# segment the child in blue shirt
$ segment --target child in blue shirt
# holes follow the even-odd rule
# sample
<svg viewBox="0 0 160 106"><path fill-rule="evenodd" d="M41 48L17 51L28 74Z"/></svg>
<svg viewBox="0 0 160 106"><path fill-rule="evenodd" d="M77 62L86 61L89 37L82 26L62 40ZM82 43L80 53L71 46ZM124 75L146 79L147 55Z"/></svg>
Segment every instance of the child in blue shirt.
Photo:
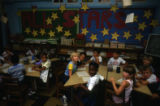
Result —
<svg viewBox="0 0 160 106"><path fill-rule="evenodd" d="M68 64L65 71L64 76L65 76L64 83L66 82L77 69L77 62L79 59L79 54L75 52L73 52L70 57L71 59L71 60Z"/></svg>

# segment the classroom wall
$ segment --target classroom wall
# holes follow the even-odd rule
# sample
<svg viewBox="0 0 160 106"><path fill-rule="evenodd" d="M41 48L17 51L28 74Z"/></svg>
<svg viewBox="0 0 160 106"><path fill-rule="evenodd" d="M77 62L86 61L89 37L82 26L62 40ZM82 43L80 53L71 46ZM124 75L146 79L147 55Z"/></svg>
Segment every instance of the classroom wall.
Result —
<svg viewBox="0 0 160 106"><path fill-rule="evenodd" d="M17 12L18 10L27 9L31 9L33 5L34 6L37 6L38 9L46 9L59 8L60 4L55 4L51 2L23 2L25 3L21 2L15 2L17 3L6 4L5 8L6 10L7 15L9 20L9 26L11 34L15 34L23 32L22 31L21 27L20 18L21 17L17 16ZM138 2L140 3L136 2L132 4L134 5L130 8L144 8L153 7L157 7L157 2L160 0L146 0L146 2ZM110 0L110 3L98 3L98 0L93 0L96 2L92 3L88 3L88 6L91 8L110 8L110 5L116 4L115 3L116 0ZM66 6L68 8L79 8L81 7L81 3L80 1L77 3L73 3L75 4L69 3L67 3ZM121 7L122 7L122 3L118 3L118 6ZM158 11L157 14L159 14L160 10L160 8L158 8L157 11ZM68 0L63 1L66 3L67 1ZM158 31L156 30L158 29L154 30L154 32ZM160 17L159 15L157 15L155 16ZM160 19L160 18L157 18L159 19Z"/></svg>

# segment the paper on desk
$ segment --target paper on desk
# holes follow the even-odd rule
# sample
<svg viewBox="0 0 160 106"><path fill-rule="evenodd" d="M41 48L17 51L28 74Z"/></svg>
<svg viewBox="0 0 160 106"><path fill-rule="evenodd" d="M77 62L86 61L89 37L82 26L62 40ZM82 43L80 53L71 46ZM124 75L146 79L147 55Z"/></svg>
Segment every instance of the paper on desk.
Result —
<svg viewBox="0 0 160 106"><path fill-rule="evenodd" d="M125 23L130 23L134 22L134 13L131 13L127 15Z"/></svg>
<svg viewBox="0 0 160 106"><path fill-rule="evenodd" d="M123 83L121 82L125 79L121 78L117 81L120 83Z"/></svg>
<svg viewBox="0 0 160 106"><path fill-rule="evenodd" d="M8 68L6 68L2 70L3 72L4 73L8 73Z"/></svg>
<svg viewBox="0 0 160 106"><path fill-rule="evenodd" d="M82 79L84 82L88 82L90 77L89 76L87 77L82 77Z"/></svg>
<svg viewBox="0 0 160 106"><path fill-rule="evenodd" d="M77 72L77 75L80 77L89 76L89 74L85 71L81 71L83 72Z"/></svg>
<svg viewBox="0 0 160 106"><path fill-rule="evenodd" d="M29 67L28 70L28 72L32 72L33 71L31 67Z"/></svg>
<svg viewBox="0 0 160 106"><path fill-rule="evenodd" d="M80 71L85 71L86 69L86 67L81 67L77 69Z"/></svg>

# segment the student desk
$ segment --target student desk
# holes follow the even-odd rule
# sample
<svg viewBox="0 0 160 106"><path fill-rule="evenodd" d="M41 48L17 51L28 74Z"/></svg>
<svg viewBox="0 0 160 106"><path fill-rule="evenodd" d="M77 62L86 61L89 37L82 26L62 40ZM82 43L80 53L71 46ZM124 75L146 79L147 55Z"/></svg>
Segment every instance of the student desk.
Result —
<svg viewBox="0 0 160 106"><path fill-rule="evenodd" d="M120 83L118 80L122 78L122 71L121 69L121 73L116 73L116 71L108 72L107 75L107 80L110 81L108 80L112 77L114 77L115 80L117 84L121 84ZM134 88L135 91L145 94L151 96L152 94L149 88L147 87L149 86L143 85L139 86L141 87Z"/></svg>
<svg viewBox="0 0 160 106"><path fill-rule="evenodd" d="M76 70L78 71L74 73L71 77L65 84L64 86L67 87L68 86L72 86L78 84L88 83L86 82L88 81L83 81L81 76L80 78L77 74L77 72L85 71L88 72L88 66L85 66L86 69L84 70ZM104 78L105 79L106 79L107 71L107 66L101 65L99 67L98 74L102 75Z"/></svg>
<svg viewBox="0 0 160 106"><path fill-rule="evenodd" d="M110 78L113 77L114 77L116 82L118 83L116 84L120 84L120 82L118 80L122 78L122 70L121 68L121 73L116 73L116 71L108 72L107 70L107 66L101 65L100 64L98 74L102 75L104 78L105 79L109 81ZM73 74L69 80L64 84L65 87L72 86L78 84L82 84L87 82L88 81L84 82L82 79L82 77L80 77L76 74L77 72L86 71L88 72L88 67L86 67L86 70L80 70L82 71L79 70ZM151 96L152 94L149 88L147 87L149 86L141 85L140 87L136 88L134 88L135 91L145 94Z"/></svg>

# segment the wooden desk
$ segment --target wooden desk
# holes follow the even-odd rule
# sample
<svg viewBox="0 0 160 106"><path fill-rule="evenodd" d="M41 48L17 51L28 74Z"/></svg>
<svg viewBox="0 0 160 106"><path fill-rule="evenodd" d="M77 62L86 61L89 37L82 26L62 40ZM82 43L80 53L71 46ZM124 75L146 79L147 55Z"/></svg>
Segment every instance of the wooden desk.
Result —
<svg viewBox="0 0 160 106"><path fill-rule="evenodd" d="M64 87L65 85L65 87L74 85L79 84L88 83L86 82L88 81L84 82L81 76L80 78L77 74L77 72L85 71L88 72L88 67L87 65L85 70L80 70L82 71L76 70L78 71L74 73L71 77L65 84ZM102 75L104 78L105 79L106 79L107 71L107 66L100 65L99 68L98 74Z"/></svg>
<svg viewBox="0 0 160 106"><path fill-rule="evenodd" d="M111 77L115 77L114 78L117 84L121 84L120 83L118 80L122 78L122 71L121 69L121 73L116 73L116 71L110 72L109 71L107 75L107 79L108 81ZM135 88L134 89L135 91L145 94L151 96L152 94L149 88L147 87L149 86L143 85L139 86L141 87Z"/></svg>
<svg viewBox="0 0 160 106"><path fill-rule="evenodd" d="M30 65L25 65L25 69L26 73L25 76L34 77L40 77L40 72L36 71L28 71L30 70L28 69L33 67L33 64L28 64ZM9 73L8 72L8 68L12 65L9 65L5 67L0 67L0 73L5 74Z"/></svg>
<svg viewBox="0 0 160 106"><path fill-rule="evenodd" d="M59 58L51 58L50 61L52 62L59 61L61 59Z"/></svg>

